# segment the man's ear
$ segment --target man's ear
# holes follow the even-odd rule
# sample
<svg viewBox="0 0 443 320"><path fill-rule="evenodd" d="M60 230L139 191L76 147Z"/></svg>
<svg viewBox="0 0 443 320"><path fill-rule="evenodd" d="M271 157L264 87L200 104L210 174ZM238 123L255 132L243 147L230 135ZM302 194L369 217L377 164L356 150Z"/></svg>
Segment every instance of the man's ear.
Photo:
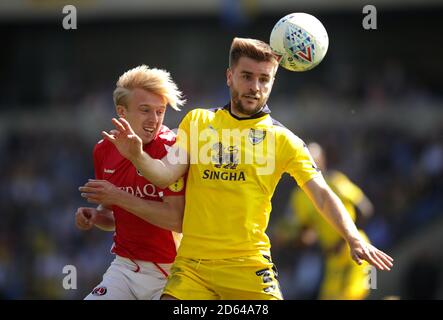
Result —
<svg viewBox="0 0 443 320"><path fill-rule="evenodd" d="M121 105L117 105L116 108L116 112L118 116L124 118L126 114L127 110L127 108L125 106Z"/></svg>
<svg viewBox="0 0 443 320"><path fill-rule="evenodd" d="M226 73L227 82L227 86L230 87L232 83L232 72L231 68L227 68Z"/></svg>

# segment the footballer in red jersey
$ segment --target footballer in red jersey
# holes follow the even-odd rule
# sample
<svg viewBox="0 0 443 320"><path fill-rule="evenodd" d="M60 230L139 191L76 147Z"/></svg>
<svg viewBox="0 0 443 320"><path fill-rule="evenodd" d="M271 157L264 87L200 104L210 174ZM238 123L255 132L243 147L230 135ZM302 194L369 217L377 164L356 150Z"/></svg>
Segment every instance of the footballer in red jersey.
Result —
<svg viewBox="0 0 443 320"><path fill-rule="evenodd" d="M123 157L112 143L102 139L94 148L94 166L96 179L91 179L83 186L79 188L81 195L91 203L99 204L97 208L78 208L76 215L77 228L87 230L95 226L104 230L115 230L112 251L117 256L104 275L103 280L85 299L159 299L166 281L170 267L175 258L180 237L184 206L184 181L183 177L167 188L161 189L144 178L129 160ZM175 134L162 124L167 105L176 109L185 102L181 99L181 93L166 71L141 66L128 71L121 76L114 92L114 101L118 116L126 119L133 127L142 143L143 151L155 159L160 159L167 155L169 149L175 142Z"/></svg>

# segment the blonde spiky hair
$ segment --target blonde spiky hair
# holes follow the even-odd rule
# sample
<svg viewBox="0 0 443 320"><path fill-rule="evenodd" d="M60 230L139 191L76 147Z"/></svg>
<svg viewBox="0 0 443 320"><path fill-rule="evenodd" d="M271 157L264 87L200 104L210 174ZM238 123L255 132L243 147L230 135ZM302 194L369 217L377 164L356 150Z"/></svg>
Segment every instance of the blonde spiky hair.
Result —
<svg viewBox="0 0 443 320"><path fill-rule="evenodd" d="M181 98L183 98L182 92L180 91L168 72L162 69L150 68L145 65L141 65L127 71L122 75L120 77L116 84L116 88L114 91L113 96L114 104L126 106L128 105L128 98L132 89L140 88L159 95L163 97L172 108L178 111L180 110L179 106L182 106L187 101Z"/></svg>

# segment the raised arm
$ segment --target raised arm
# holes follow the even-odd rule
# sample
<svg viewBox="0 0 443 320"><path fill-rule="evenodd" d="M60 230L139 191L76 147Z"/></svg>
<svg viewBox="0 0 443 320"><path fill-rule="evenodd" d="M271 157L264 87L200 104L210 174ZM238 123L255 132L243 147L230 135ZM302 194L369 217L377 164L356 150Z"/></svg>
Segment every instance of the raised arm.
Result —
<svg viewBox="0 0 443 320"><path fill-rule="evenodd" d="M143 151L143 146L142 141L139 136L136 135L128 122L123 118L118 119L113 118L112 121L116 128L109 133L103 131L102 133L103 137L113 143L121 154L126 158L132 162L134 166L138 169L145 178L161 188L165 188L172 184L185 174L188 169L187 155L185 158L185 163L180 163L178 160L172 163L165 158L161 160L153 158Z"/></svg>
<svg viewBox="0 0 443 320"><path fill-rule="evenodd" d="M360 235L355 225L338 196L333 192L327 184L321 175L312 179L302 186L303 191L307 194L317 209L332 226L340 233L350 246L352 259L361 265L361 260L365 260L376 267L381 270L389 270L393 266L391 257L363 240Z"/></svg>
<svg viewBox="0 0 443 320"><path fill-rule="evenodd" d="M115 205L133 214L150 223L159 227L181 233L185 200L183 196L167 196L163 198L163 202L158 201L144 200L118 188L111 183L105 180L91 180L83 186L79 188L82 197L86 198L88 202L110 206Z"/></svg>

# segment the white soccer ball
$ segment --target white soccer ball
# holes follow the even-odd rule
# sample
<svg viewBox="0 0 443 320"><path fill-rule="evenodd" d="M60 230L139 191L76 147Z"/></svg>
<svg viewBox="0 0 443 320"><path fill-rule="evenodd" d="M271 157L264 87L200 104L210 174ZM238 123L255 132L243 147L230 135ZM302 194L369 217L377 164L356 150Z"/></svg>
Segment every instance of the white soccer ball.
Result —
<svg viewBox="0 0 443 320"><path fill-rule="evenodd" d="M274 52L281 56L280 65L285 68L291 71L306 71L311 69L318 65L323 59L326 54L328 48L329 42L327 31L321 22L312 15L304 13L293 13L287 15L279 20L275 25L270 36L270 45Z"/></svg>

